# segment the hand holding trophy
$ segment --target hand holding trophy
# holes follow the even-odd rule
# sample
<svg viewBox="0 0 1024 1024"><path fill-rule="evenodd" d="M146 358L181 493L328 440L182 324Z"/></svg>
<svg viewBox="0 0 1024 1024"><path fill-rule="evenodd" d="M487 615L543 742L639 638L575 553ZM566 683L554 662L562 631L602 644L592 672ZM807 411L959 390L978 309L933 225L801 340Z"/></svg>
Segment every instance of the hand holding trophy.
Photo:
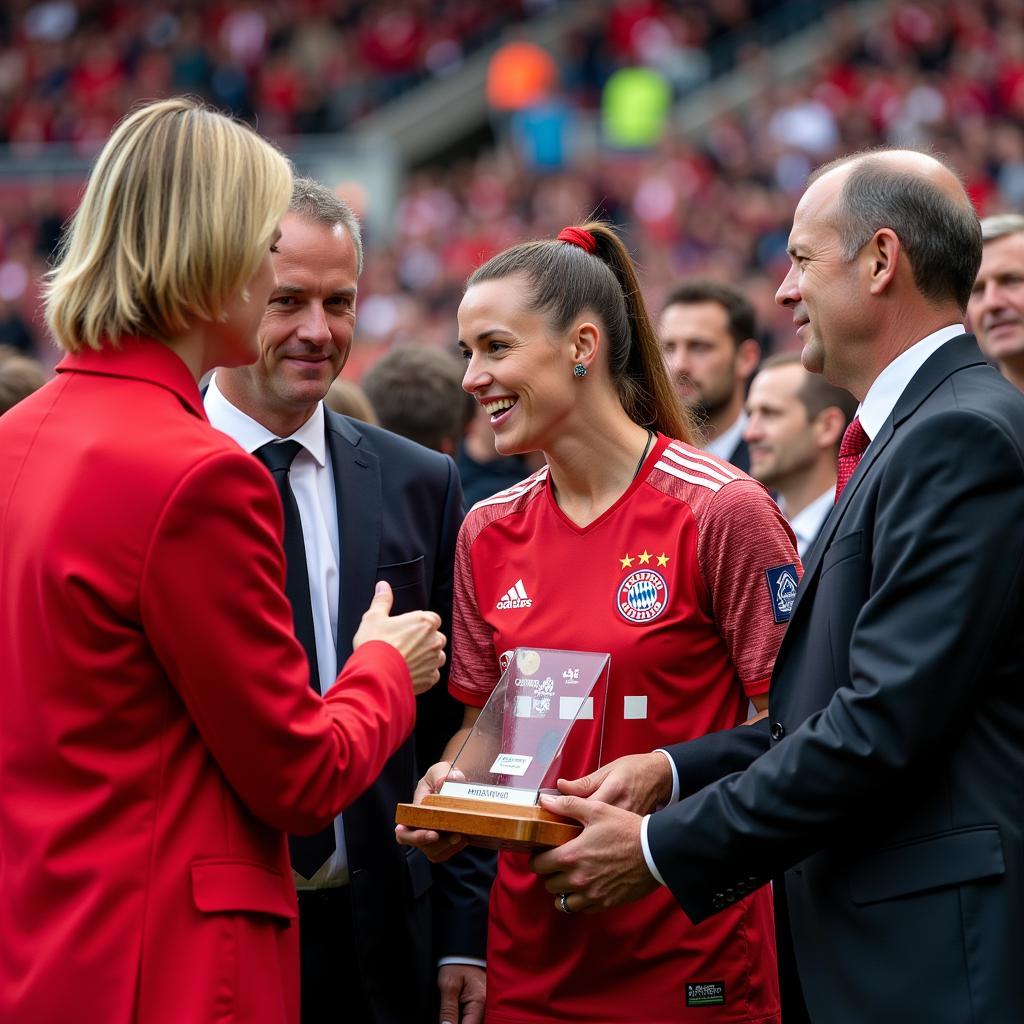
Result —
<svg viewBox="0 0 1024 1024"><path fill-rule="evenodd" d="M418 786L414 804L398 804L396 822L407 827L432 832L437 837L419 834L416 843L432 860L444 859L467 844L523 850L561 845L580 833L580 826L538 806L542 791L552 792L565 746L574 728L603 730L604 706L610 663L609 654L518 647L454 760L433 766Z"/></svg>

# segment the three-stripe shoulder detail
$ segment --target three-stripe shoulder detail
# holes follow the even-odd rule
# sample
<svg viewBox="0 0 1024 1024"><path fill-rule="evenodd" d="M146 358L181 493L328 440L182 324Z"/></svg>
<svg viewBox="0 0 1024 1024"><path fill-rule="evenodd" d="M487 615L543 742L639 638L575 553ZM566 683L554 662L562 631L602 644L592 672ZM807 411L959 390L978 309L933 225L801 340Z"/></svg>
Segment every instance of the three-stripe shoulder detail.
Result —
<svg viewBox="0 0 1024 1024"><path fill-rule="evenodd" d="M674 442L666 447L655 468L685 482L704 487L716 492L727 483L740 478L739 474L720 461Z"/></svg>

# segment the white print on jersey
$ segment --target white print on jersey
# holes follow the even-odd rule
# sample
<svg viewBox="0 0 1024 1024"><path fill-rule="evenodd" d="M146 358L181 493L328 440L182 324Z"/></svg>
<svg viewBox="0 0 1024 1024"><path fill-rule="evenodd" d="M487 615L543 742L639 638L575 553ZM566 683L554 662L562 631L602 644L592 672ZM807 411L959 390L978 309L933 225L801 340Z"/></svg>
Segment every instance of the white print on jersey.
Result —
<svg viewBox="0 0 1024 1024"><path fill-rule="evenodd" d="M505 610L523 608L530 608L532 605L532 599L528 596L523 584L522 579L519 579L498 602L496 606L497 610Z"/></svg>

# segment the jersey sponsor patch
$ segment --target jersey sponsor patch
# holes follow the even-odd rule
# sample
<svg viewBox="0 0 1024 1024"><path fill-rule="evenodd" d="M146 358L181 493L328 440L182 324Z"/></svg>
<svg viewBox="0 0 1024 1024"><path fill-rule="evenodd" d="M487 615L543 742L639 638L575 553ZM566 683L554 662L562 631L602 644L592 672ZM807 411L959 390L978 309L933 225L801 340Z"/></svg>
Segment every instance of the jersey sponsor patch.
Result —
<svg viewBox="0 0 1024 1024"><path fill-rule="evenodd" d="M711 981L709 982L686 982L686 1007L692 1007L725 1005L725 988L724 981Z"/></svg>
<svg viewBox="0 0 1024 1024"><path fill-rule="evenodd" d="M616 605L622 617L631 623L642 624L652 621L660 616L667 609L669 593L666 581L660 573L645 569L633 572L622 581L619 585L616 597Z"/></svg>
<svg viewBox="0 0 1024 1024"><path fill-rule="evenodd" d="M771 601L774 620L777 624L790 621L798 586L798 576L795 564L791 563L767 569L765 573Z"/></svg>

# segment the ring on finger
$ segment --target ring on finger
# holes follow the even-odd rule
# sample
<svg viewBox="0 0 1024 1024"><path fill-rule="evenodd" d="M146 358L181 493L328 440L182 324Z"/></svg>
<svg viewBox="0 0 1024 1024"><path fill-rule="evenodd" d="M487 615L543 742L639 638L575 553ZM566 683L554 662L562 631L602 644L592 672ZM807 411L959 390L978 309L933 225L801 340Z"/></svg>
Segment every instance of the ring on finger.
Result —
<svg viewBox="0 0 1024 1024"><path fill-rule="evenodd" d="M568 904L568 899L571 894L567 892L558 893L558 907L562 913L569 915L573 913Z"/></svg>

